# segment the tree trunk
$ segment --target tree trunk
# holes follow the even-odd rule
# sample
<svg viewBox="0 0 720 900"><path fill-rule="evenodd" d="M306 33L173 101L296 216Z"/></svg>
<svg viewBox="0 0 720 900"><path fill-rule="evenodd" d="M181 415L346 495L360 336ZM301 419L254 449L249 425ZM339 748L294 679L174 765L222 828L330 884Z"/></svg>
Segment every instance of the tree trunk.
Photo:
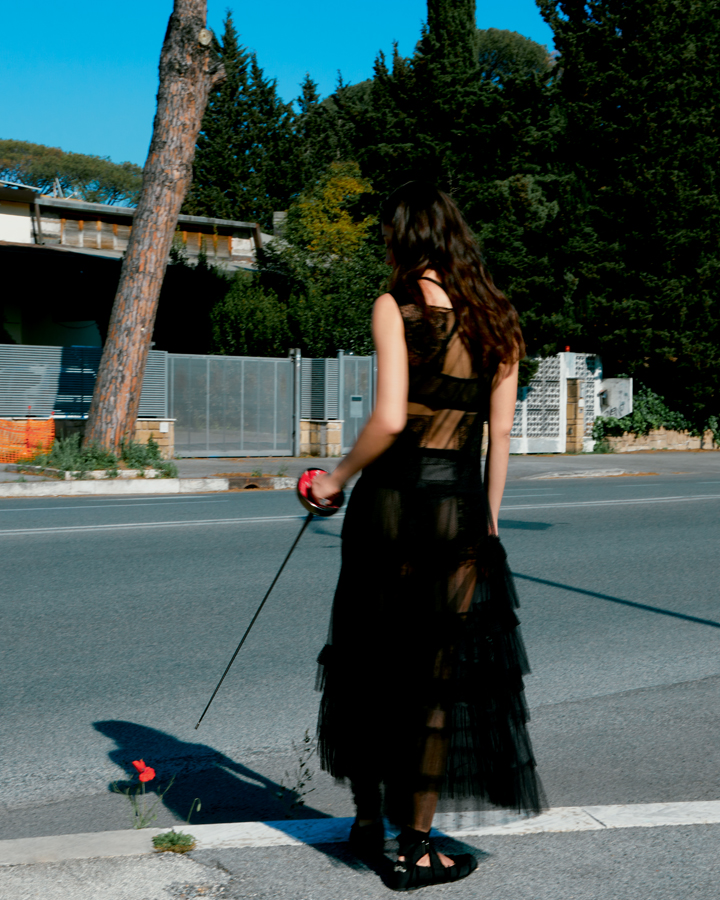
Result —
<svg viewBox="0 0 720 900"><path fill-rule="evenodd" d="M224 75L210 55L211 33L205 29L206 0L175 0L162 48L159 69L160 78L152 140L143 174L142 188L124 261L90 408L84 444L96 443L108 449L117 450L123 438L133 438L145 367L153 331L159 296L181 205L191 182L195 146L211 87Z"/></svg>

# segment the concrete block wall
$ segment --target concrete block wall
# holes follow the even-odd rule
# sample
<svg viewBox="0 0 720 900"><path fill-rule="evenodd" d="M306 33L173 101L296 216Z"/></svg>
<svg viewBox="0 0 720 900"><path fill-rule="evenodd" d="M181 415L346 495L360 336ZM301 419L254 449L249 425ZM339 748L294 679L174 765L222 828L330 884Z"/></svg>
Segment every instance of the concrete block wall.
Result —
<svg viewBox="0 0 720 900"><path fill-rule="evenodd" d="M174 459L174 435L175 419L138 418L136 422L135 439L136 443L146 444L151 436L158 445L162 459Z"/></svg>
<svg viewBox="0 0 720 900"><path fill-rule="evenodd" d="M300 420L300 456L304 457L308 456L324 458L342 456L342 420L313 420Z"/></svg>

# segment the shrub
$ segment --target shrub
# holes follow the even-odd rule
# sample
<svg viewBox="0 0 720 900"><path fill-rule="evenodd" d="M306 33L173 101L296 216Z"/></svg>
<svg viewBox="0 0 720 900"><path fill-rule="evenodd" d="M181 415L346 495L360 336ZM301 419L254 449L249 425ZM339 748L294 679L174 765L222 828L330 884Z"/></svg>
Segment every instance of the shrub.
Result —
<svg viewBox="0 0 720 900"><path fill-rule="evenodd" d="M620 436L625 433L640 435L646 435L652 430L663 428L675 431L688 431L694 434L700 433L683 415L668 408L663 398L644 386L633 396L633 412L629 415L621 418L605 417L597 417L594 422L592 434L595 441L602 446L596 448L600 451L607 446L606 436Z"/></svg>
<svg viewBox="0 0 720 900"><path fill-rule="evenodd" d="M118 456L94 443L87 447L82 447L80 434L75 434L68 437L56 439L50 451L34 457L34 464L57 469L63 472L77 472L79 478L92 470L107 470L110 477L116 477L118 473ZM145 446L133 441L124 441L121 445L120 459L128 468L143 469L150 466L159 471L162 477L177 477L177 469L174 463L161 458L158 444L151 436Z"/></svg>

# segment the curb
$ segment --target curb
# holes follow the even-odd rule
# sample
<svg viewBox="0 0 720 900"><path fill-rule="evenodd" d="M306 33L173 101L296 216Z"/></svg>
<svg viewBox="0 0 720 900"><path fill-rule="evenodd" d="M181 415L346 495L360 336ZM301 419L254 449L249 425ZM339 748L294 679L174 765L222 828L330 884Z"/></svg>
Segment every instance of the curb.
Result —
<svg viewBox="0 0 720 900"><path fill-rule="evenodd" d="M228 478L200 478L98 480L31 482L0 482L0 498L17 497L48 497L106 495L175 494L228 491L229 487Z"/></svg>
<svg viewBox="0 0 720 900"><path fill-rule="evenodd" d="M297 485L297 479L291 477L263 475L259 476L245 475L227 475L230 490L267 489L280 490L295 489Z"/></svg>
<svg viewBox="0 0 720 900"><path fill-rule="evenodd" d="M606 830L645 827L704 825L720 825L720 801L685 802L555 808L531 819L501 812L480 814L481 821L496 821L494 825L473 824L474 813L440 814L436 816L434 832L456 838L486 836L519 836L532 834ZM152 837L169 829L165 827L18 839L0 841L0 866L23 865L81 859L138 856L154 853ZM186 830L196 838L198 850L338 843L348 841L352 818L325 818L318 819L181 826L177 830Z"/></svg>

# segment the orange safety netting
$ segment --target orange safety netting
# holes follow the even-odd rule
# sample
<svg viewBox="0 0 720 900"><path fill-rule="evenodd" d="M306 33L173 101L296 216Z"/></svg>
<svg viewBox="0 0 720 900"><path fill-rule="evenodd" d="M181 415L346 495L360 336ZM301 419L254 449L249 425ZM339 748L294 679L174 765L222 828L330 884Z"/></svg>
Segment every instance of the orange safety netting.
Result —
<svg viewBox="0 0 720 900"><path fill-rule="evenodd" d="M43 452L47 452L51 449L55 435L55 421L51 418L47 420L28 419L23 421L16 421L0 419L0 463L16 463L30 460L38 454Z"/></svg>

